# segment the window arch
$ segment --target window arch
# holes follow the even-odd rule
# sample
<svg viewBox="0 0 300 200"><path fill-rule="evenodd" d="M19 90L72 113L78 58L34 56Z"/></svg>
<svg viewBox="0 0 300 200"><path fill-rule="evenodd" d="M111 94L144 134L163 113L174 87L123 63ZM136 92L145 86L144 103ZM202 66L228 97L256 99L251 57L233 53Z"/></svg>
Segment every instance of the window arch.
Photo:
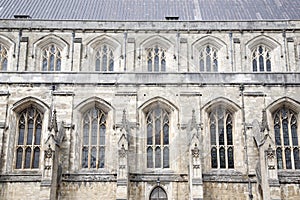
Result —
<svg viewBox="0 0 300 200"><path fill-rule="evenodd" d="M61 51L62 51L57 45L53 44L49 45L42 50L42 70L45 71L60 71L61 69L61 59L62 59L61 55Z"/></svg>
<svg viewBox="0 0 300 200"><path fill-rule="evenodd" d="M229 111L221 106L217 106L215 109L210 112L209 117L210 140L211 144L211 168L234 168L234 157L233 134L233 124L232 120L233 116Z"/></svg>
<svg viewBox="0 0 300 200"><path fill-rule="evenodd" d="M89 168L87 169L96 168L105 168L105 148L106 126L106 120L107 116L105 112L101 110L96 107L93 107L86 112L83 116L82 131L82 168Z"/></svg>
<svg viewBox="0 0 300 200"><path fill-rule="evenodd" d="M254 72L258 71L262 72L267 71L271 71L271 51L267 46L260 44L262 45L259 45L255 48L252 51L252 64L253 70Z"/></svg>
<svg viewBox="0 0 300 200"><path fill-rule="evenodd" d="M277 169L300 169L299 150L298 138L297 117L296 113L289 109L284 106L276 111L273 117L274 121L274 129L276 149L277 163Z"/></svg>
<svg viewBox="0 0 300 200"><path fill-rule="evenodd" d="M166 71L166 51L164 48L157 46L159 45L154 45L156 46L149 48L146 50L147 54L147 63L148 71L151 72L157 72L161 71L162 72Z"/></svg>
<svg viewBox="0 0 300 200"><path fill-rule="evenodd" d="M0 43L0 70L3 71L7 71L8 59L8 50L4 45Z"/></svg>
<svg viewBox="0 0 300 200"><path fill-rule="evenodd" d="M105 44L106 45L103 45L99 48L96 50L95 59L95 71L114 71L114 56L113 49L109 46Z"/></svg>
<svg viewBox="0 0 300 200"><path fill-rule="evenodd" d="M22 111L18 114L18 122L17 129L18 137L16 147L16 166L15 164L16 169L38 169L39 167L40 154L42 130L42 124L43 116L41 112L36 108L34 106L30 106Z"/></svg>
<svg viewBox="0 0 300 200"><path fill-rule="evenodd" d="M169 115L167 111L158 105L152 109L147 113L146 117L147 143L146 147L147 157L147 168L169 168Z"/></svg>
<svg viewBox="0 0 300 200"><path fill-rule="evenodd" d="M202 72L217 72L218 70L218 58L217 53L218 55L218 50L214 47L208 44L204 46L206 47L199 50L199 70Z"/></svg>
<svg viewBox="0 0 300 200"><path fill-rule="evenodd" d="M167 194L164 190L164 189L158 186L156 187L152 190L152 191L150 195L150 198L148 199L153 200L167 200Z"/></svg>

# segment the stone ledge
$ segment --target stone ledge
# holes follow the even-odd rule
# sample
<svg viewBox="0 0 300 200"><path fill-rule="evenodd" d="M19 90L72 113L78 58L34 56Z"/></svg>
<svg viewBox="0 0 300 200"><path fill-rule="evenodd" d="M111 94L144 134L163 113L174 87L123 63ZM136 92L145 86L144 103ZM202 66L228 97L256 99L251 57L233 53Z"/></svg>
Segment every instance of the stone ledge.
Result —
<svg viewBox="0 0 300 200"><path fill-rule="evenodd" d="M159 179L160 182L188 182L188 175L186 174L176 174L172 173L168 174L157 173L153 174L135 174L131 173L130 176L129 180L133 182L154 182L152 181L156 182Z"/></svg>
<svg viewBox="0 0 300 200"><path fill-rule="evenodd" d="M203 182L221 182L238 183L248 183L248 179L249 180L247 175L237 171L233 170L212 170L212 171L207 173L203 173ZM254 177L249 177L251 182L254 183L256 182L256 178L253 176Z"/></svg>
<svg viewBox="0 0 300 200"><path fill-rule="evenodd" d="M300 182L300 170L278 170L278 175L279 183L281 184L290 183L294 183L299 184Z"/></svg>
<svg viewBox="0 0 300 200"><path fill-rule="evenodd" d="M87 174L63 174L62 177L62 181L65 182L117 182L117 174L102 174L91 173Z"/></svg>
<svg viewBox="0 0 300 200"><path fill-rule="evenodd" d="M0 178L0 182L41 182L42 177L43 176L39 174L33 175L35 174L4 174L6 175L1 175Z"/></svg>

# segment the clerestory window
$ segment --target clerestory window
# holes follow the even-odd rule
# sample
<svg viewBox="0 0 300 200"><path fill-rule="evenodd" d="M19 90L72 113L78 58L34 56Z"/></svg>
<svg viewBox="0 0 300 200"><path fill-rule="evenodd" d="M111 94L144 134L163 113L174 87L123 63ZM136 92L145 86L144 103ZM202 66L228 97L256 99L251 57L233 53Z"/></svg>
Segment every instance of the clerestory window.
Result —
<svg viewBox="0 0 300 200"><path fill-rule="evenodd" d="M97 49L95 56L95 71L114 71L114 58L113 49L110 47L106 45L104 45Z"/></svg>
<svg viewBox="0 0 300 200"><path fill-rule="evenodd" d="M61 58L62 60L61 53L61 49L54 44L52 44L43 49L42 60L42 70L45 71L60 71L61 69Z"/></svg>
<svg viewBox="0 0 300 200"><path fill-rule="evenodd" d="M146 117L147 127L147 143L146 147L147 157L147 168L169 168L169 114L164 109L159 106L156 107L148 112Z"/></svg>
<svg viewBox="0 0 300 200"><path fill-rule="evenodd" d="M278 169L300 169L299 151L298 136L297 121L297 117L296 113L289 109L284 107L282 107L275 112L274 117L274 129L276 149L277 165Z"/></svg>
<svg viewBox="0 0 300 200"><path fill-rule="evenodd" d="M166 50L158 46L155 46L152 48L147 49L147 61L148 71L151 72L160 72L158 71L165 72L166 70Z"/></svg>
<svg viewBox="0 0 300 200"><path fill-rule="evenodd" d="M234 156L233 135L233 131L232 114L226 109L220 106L216 107L209 115L210 138L211 146L211 168L234 168Z"/></svg>
<svg viewBox="0 0 300 200"><path fill-rule="evenodd" d="M87 169L96 168L105 168L105 149L106 127L106 113L97 107L93 107L93 108L87 111L83 116L83 122L82 131L83 129L82 138L82 168L89 168Z"/></svg>
<svg viewBox="0 0 300 200"><path fill-rule="evenodd" d="M270 49L263 45L258 45L252 52L252 63L253 71L255 72L259 71L262 72L267 71L271 71L271 60Z"/></svg>
<svg viewBox="0 0 300 200"><path fill-rule="evenodd" d="M16 169L39 169L40 157L41 144L42 128L42 122L43 116L41 112L35 107L31 106L19 113L18 118L18 123L17 127L18 127L17 131L18 135L16 149Z"/></svg>
<svg viewBox="0 0 300 200"><path fill-rule="evenodd" d="M199 70L202 72L217 72L218 70L218 58L217 53L218 53L217 49L213 47L210 45L206 45L204 48L199 51Z"/></svg>
<svg viewBox="0 0 300 200"><path fill-rule="evenodd" d="M0 70L3 71L7 71L8 59L8 51L6 47L2 44L0 44Z"/></svg>

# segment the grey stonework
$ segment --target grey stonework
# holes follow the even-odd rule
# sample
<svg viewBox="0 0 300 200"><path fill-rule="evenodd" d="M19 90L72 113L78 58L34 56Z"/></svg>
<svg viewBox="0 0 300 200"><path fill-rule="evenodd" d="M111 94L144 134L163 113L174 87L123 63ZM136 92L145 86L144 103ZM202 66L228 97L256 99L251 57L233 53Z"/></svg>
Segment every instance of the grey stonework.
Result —
<svg viewBox="0 0 300 200"><path fill-rule="evenodd" d="M295 169L277 169L273 115L282 105L296 112L299 128L300 114L300 21L258 21L216 22L166 22L66 21L28 20L0 20L0 43L8 47L8 70L0 72L0 144L1 158L0 195L2 199L114 199L148 200L153 189L158 186L164 190L170 200L215 199L300 199L299 183L300 171ZM18 130L18 113L32 104L43 113L40 165L38 169L16 169L16 149ZM99 106L106 114L105 168L96 169L82 168L83 112L94 106ZM147 143L146 113L156 105L162 105L170 116L169 120L170 140L169 148L170 168L147 168L146 141ZM214 109L220 107L232 112L234 159L234 168L212 168L211 163L210 120L209 115ZM93 58L94 48L103 43L110 45L115 49L114 72L96 72ZM252 72L251 49L261 44L272 48L271 55L272 72ZM167 48L166 59L167 67L166 72L147 72L146 49L154 45L160 45ZM199 72L198 49L208 44L218 48L218 72ZM61 71L42 71L42 47L53 43L61 47ZM50 145L54 158L46 165L46 151ZM49 163L55 170L45 177L45 172Z"/></svg>

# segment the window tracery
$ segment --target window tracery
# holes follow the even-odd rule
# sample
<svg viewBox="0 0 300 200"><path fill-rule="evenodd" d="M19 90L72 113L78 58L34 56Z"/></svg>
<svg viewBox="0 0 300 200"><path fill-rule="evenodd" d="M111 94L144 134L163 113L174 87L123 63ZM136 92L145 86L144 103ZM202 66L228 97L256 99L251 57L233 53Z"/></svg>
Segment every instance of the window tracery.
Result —
<svg viewBox="0 0 300 200"><path fill-rule="evenodd" d="M199 67L201 72L217 72L218 70L218 60L217 53L218 53L217 49L213 47L210 45L206 45L204 48L199 51Z"/></svg>
<svg viewBox="0 0 300 200"><path fill-rule="evenodd" d="M229 111L225 109L220 106L216 107L209 115L210 135L211 147L211 168L234 168L234 156L233 135L232 115Z"/></svg>
<svg viewBox="0 0 300 200"><path fill-rule="evenodd" d="M276 149L277 163L277 169L300 169L299 150L298 138L297 119L297 115L291 110L287 108L283 107L275 111L274 118L274 129Z"/></svg>
<svg viewBox="0 0 300 200"><path fill-rule="evenodd" d="M114 58L113 49L110 47L106 45L104 45L97 49L95 56L95 70L98 71L114 71Z"/></svg>
<svg viewBox="0 0 300 200"><path fill-rule="evenodd" d="M167 112L162 108L158 106L157 107L150 111L148 113L146 117L147 127L147 168L169 168L169 116Z"/></svg>
<svg viewBox="0 0 300 200"><path fill-rule="evenodd" d="M166 70L166 50L158 46L155 46L152 48L147 49L147 61L148 71L151 72L160 72L158 71L165 72Z"/></svg>
<svg viewBox="0 0 300 200"><path fill-rule="evenodd" d="M150 200L167 200L167 195L166 193L161 187L157 186L158 187L154 188L150 195Z"/></svg>
<svg viewBox="0 0 300 200"><path fill-rule="evenodd" d="M42 58L42 70L45 71L60 71L61 69L61 58L62 60L61 53L61 49L54 44L52 44L43 49Z"/></svg>
<svg viewBox="0 0 300 200"><path fill-rule="evenodd" d="M271 52L269 48L264 45L258 45L252 52L252 64L253 70L254 72L258 71L262 72L267 71L271 71Z"/></svg>
<svg viewBox="0 0 300 200"><path fill-rule="evenodd" d="M4 45L0 43L0 70L3 71L7 71L8 59L8 50Z"/></svg>
<svg viewBox="0 0 300 200"><path fill-rule="evenodd" d="M101 110L96 107L94 107L87 111L83 116L83 124L82 128L83 132L82 147L82 168L105 168L105 148L106 126L106 114Z"/></svg>
<svg viewBox="0 0 300 200"><path fill-rule="evenodd" d="M40 152L41 145L40 147L42 128L42 121L43 117L39 110L32 106L27 108L20 113L18 117L18 138L16 148L16 169L35 169L39 168Z"/></svg>

